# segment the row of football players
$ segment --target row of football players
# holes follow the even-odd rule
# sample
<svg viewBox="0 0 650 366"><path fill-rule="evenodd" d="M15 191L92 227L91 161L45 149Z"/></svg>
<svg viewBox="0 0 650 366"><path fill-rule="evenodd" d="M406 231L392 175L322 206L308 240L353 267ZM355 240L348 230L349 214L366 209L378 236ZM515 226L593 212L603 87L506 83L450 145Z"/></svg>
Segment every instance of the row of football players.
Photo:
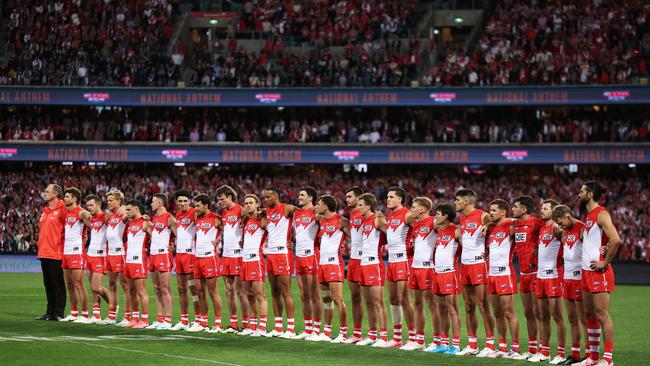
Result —
<svg viewBox="0 0 650 366"><path fill-rule="evenodd" d="M63 263L72 309L67 321L117 323L117 282L124 288L127 311L120 325L135 328L220 332L347 343L483 357L521 359L556 364L605 365L612 364L613 326L608 314L609 294L615 286L610 262L620 241L609 215L597 202L606 189L596 182L586 182L578 195L587 215L584 222L574 219L571 209L552 200L543 201L539 218L534 217L535 201L525 195L514 200L512 219L507 217L511 207L505 200L490 201L488 213L475 208L476 194L467 188L456 192L454 206L443 204L433 209L430 198L414 197L410 208L406 208L407 194L401 187L391 187L386 197L387 217L377 210L377 197L354 186L346 192L346 204L352 209L349 219L338 214L337 201L330 195L319 196L311 186L299 190L298 207L280 202L277 189L264 190L263 202L253 194L246 195L240 207L235 190L225 185L216 190L220 211L212 212L210 198L204 193L191 198L189 192L176 191L176 215L167 212L167 195L157 194L153 196L151 216L143 213L138 200L125 201L122 192L112 191L107 194L108 213L103 213L99 196L85 197L87 211L78 206L82 196L77 188L66 189L64 200L68 209ZM529 338L528 352L521 353L519 345L519 324L512 307L518 288L513 259L516 252L520 269L519 282ZM291 278L294 268L300 291L305 328L299 335L295 333L294 304L291 294ZM182 320L172 327L172 298L169 275L175 263ZM77 304L87 302L81 272L88 269L93 295L93 318L85 310L79 318ZM155 289L158 319L152 325L148 321L149 300L145 284L149 271ZM468 346L460 350L460 317L455 296L462 294L465 305ZM221 325L221 300L217 287L217 277L223 277L230 315L228 327ZM274 329L267 332L267 304L263 285L268 275L273 297ZM346 277L352 301L353 334L348 336L346 307L342 293ZM425 348L425 304L433 318L434 342ZM383 286L388 286L394 336L388 341L387 313L383 297ZM485 348L479 351L476 333L478 326L476 307L481 312L486 335ZM550 318L557 324L558 349L556 357L550 360ZM566 353L563 302L571 325L571 353ZM187 288L192 293L196 322L189 324ZM109 319L100 321L99 298L109 302ZM331 328L335 305L341 326L335 338ZM580 335L587 334L586 359L580 360ZM369 326L366 337L362 337L363 298ZM605 341L604 360L598 360L601 327ZM208 327L208 294L215 316L213 327ZM85 226L91 229L89 248L84 252ZM402 319L408 328L408 343L402 344ZM103 273L109 273L109 290L101 286ZM343 255L348 249L350 258L345 276ZM511 339L510 351L505 340L509 328ZM494 330L495 323L499 340L495 347ZM453 224L459 212L459 225ZM387 267L382 257L388 255Z"/></svg>

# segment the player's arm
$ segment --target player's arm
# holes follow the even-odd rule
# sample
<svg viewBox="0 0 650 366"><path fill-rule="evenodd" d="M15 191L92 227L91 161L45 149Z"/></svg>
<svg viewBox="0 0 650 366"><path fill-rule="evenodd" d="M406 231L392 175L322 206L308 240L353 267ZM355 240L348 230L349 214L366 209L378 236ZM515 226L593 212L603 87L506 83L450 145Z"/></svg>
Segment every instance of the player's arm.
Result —
<svg viewBox="0 0 650 366"><path fill-rule="evenodd" d="M288 204L287 203L284 207L285 215L287 217L293 217L293 215L295 212L297 208L298 207Z"/></svg>
<svg viewBox="0 0 650 366"><path fill-rule="evenodd" d="M375 227L380 231L386 233L387 227L387 221L383 213L379 211L378 210L375 214Z"/></svg>
<svg viewBox="0 0 650 366"><path fill-rule="evenodd" d="M605 257L603 261L591 261L591 268L594 270L602 270L606 268L611 262L617 253L621 241L618 233L612 222L610 214L606 212L599 212L597 220L598 225L602 227L604 232L609 239L607 246L607 251Z"/></svg>
<svg viewBox="0 0 650 366"><path fill-rule="evenodd" d="M168 225L170 228L173 234L176 235L177 233L177 228L176 221L175 217L174 217L170 215L168 221Z"/></svg>
<svg viewBox="0 0 650 366"><path fill-rule="evenodd" d="M347 218L341 217L339 224L339 226L342 232L345 234L346 238L349 238L350 236L350 228L349 221Z"/></svg>
<svg viewBox="0 0 650 366"><path fill-rule="evenodd" d="M83 209L82 209L79 214L79 216L81 220L85 226L90 227L92 226L91 219L92 217L89 212Z"/></svg>
<svg viewBox="0 0 650 366"><path fill-rule="evenodd" d="M415 225L416 221L416 217L413 213L409 211L405 216L405 217L404 221L406 225L413 227ZM435 227L435 219L434 221L434 229L437 230L437 227Z"/></svg>
<svg viewBox="0 0 650 366"><path fill-rule="evenodd" d="M492 222L489 217L489 214L484 212L482 215L482 222L481 235L482 235L487 238L488 232L491 228L495 226L495 223Z"/></svg>
<svg viewBox="0 0 650 366"><path fill-rule="evenodd" d="M143 229L149 234L151 234L152 233L153 225L151 221L149 220L145 220L143 225Z"/></svg>

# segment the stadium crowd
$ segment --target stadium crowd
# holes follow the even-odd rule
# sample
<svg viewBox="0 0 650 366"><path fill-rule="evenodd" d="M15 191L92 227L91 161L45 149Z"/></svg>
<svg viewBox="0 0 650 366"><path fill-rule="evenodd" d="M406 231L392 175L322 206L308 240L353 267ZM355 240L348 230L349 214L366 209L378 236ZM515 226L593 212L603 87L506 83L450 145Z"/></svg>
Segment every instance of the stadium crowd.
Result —
<svg viewBox="0 0 650 366"><path fill-rule="evenodd" d="M513 143L526 142L533 143L647 142L650 128L650 116L646 110L636 108L610 109L606 112L581 109L512 110L504 108L482 109L389 109L383 116L381 110L366 109L362 114L351 109L338 111L301 109L280 111L265 109L258 110L183 108L122 109L17 107L0 107L0 140L49 141L54 140L191 142L207 141L268 142L298 143L305 142L366 143L476 143Z"/></svg>
<svg viewBox="0 0 650 366"><path fill-rule="evenodd" d="M182 187L192 192L207 192L213 197L215 187L228 183L240 193L260 193L266 186L282 187L281 201L295 203L299 188L311 184L322 194L332 194L343 205L346 189L354 185L365 186L383 202L389 187L399 185L413 196L420 195L430 197L435 205L453 201L454 192L461 187L470 187L480 193L477 208L487 209L487 203L496 198L502 198L510 202L523 193L530 195L540 202L546 198L553 198L574 208L577 218L582 216L575 193L585 178L519 167L481 175L458 174L455 170L442 168L435 171L411 167L389 174L385 171L366 174L344 173L339 168L323 167L276 171L259 169L253 174L250 169L240 171L234 167L215 168L207 170L199 166L173 168L168 166L148 165L145 171L137 166L105 167L36 165L25 168L5 169L0 175L0 253L35 252L38 238L38 219L44 202L39 193L48 182L55 182L64 187L75 186L84 191L97 193L102 197L112 188L119 187L127 197L132 197L145 205L149 204L154 193L172 192ZM647 174L629 175L612 172L593 176L608 181L609 191L603 199L606 207L610 210L622 240L621 248L618 255L618 260L650 262L650 181Z"/></svg>

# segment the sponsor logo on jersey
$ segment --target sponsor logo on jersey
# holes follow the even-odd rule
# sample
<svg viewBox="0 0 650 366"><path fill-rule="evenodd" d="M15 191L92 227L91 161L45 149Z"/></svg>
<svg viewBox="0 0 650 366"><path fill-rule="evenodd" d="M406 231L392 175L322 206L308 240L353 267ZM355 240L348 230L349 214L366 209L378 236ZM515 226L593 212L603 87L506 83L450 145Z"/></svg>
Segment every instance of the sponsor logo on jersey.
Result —
<svg viewBox="0 0 650 366"><path fill-rule="evenodd" d="M476 229L478 228L478 224L474 222L469 222L465 225L465 228L472 230L470 229Z"/></svg>

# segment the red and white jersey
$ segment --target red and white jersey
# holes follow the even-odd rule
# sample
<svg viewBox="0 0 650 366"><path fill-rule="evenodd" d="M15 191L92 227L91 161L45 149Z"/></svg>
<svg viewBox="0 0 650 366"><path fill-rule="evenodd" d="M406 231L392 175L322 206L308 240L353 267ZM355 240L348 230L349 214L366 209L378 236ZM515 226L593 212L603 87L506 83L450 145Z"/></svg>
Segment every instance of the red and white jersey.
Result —
<svg viewBox="0 0 650 366"><path fill-rule="evenodd" d="M186 253L190 254L194 253L195 240L196 234L195 209L190 207L185 211L178 211L175 215L177 228L176 239L176 253Z"/></svg>
<svg viewBox="0 0 650 366"><path fill-rule="evenodd" d="M217 214L210 212L205 215L196 219L196 240L195 255L197 258L204 257L210 257L215 255L215 247L213 242L216 242L219 232Z"/></svg>
<svg viewBox="0 0 650 366"><path fill-rule="evenodd" d="M351 245L350 258L353 259L361 259L363 254L363 227L364 219L357 209L353 209L350 214L350 247Z"/></svg>
<svg viewBox="0 0 650 366"><path fill-rule="evenodd" d="M597 222L598 216L601 212L608 212L601 206L597 206L596 208L587 214L584 224L582 262L582 269L585 270L592 271L590 266L592 261L599 261L605 259L600 253L600 247L608 245L609 240L602 227L599 226Z"/></svg>
<svg viewBox="0 0 650 366"><path fill-rule="evenodd" d="M126 223L124 223L120 214L116 211L110 215L107 222L106 235L108 243L108 256L124 255L125 251L124 248Z"/></svg>
<svg viewBox="0 0 650 366"><path fill-rule="evenodd" d="M362 252L361 265L378 264L380 260L379 249L383 239L382 235L383 233L376 228L375 221L376 217L374 213L364 220L362 233L363 235Z"/></svg>
<svg viewBox="0 0 650 366"><path fill-rule="evenodd" d="M536 249L538 244L539 230L543 223L541 219L531 216L525 220L515 219L513 222L515 229L515 233L514 237L516 254L519 262L520 272L524 274L533 273L537 272L537 262Z"/></svg>
<svg viewBox="0 0 650 366"><path fill-rule="evenodd" d="M503 276L511 274L512 259L514 255L514 246L511 239L510 230L512 222L511 220L504 220L502 223L497 225L490 229L488 237L489 253L489 276Z"/></svg>
<svg viewBox="0 0 650 366"><path fill-rule="evenodd" d="M345 234L340 227L341 216L334 214L329 218L323 218L320 223L320 227L318 235L320 238L319 265L333 264L340 265L340 254L339 250L344 243L345 238Z"/></svg>
<svg viewBox="0 0 650 366"><path fill-rule="evenodd" d="M99 212L99 213L91 217L90 238L87 255L93 257L105 257L107 252L107 247L106 230L107 232L106 216L104 212Z"/></svg>
<svg viewBox="0 0 650 366"><path fill-rule="evenodd" d="M144 229L145 220L141 217L141 218L136 219L129 222L126 229L127 235L127 244L126 263L143 264L143 259L146 255L146 250L147 244L150 238L149 234Z"/></svg>
<svg viewBox="0 0 650 366"><path fill-rule="evenodd" d="M564 279L576 280L580 280L581 278L582 253L583 243L580 237L581 233L584 228L584 222L576 221L570 229L564 231L562 237L564 268Z"/></svg>
<svg viewBox="0 0 650 366"><path fill-rule="evenodd" d="M262 226L262 219L249 217L244 223L244 234L243 238L244 242L243 253L243 262L252 262L260 260L262 257L262 247L267 237L267 231Z"/></svg>
<svg viewBox="0 0 650 366"><path fill-rule="evenodd" d="M485 262L483 255L485 251L485 236L481 233L483 225L482 218L484 211L476 209L467 215L463 215L459 217L460 225L462 250L461 255L461 264L472 264Z"/></svg>
<svg viewBox="0 0 650 366"><path fill-rule="evenodd" d="M562 250L562 243L553 232L553 224L548 225L544 225L540 228L539 235L538 258L538 265L537 278L558 278L561 270L561 260L563 255Z"/></svg>
<svg viewBox="0 0 650 366"><path fill-rule="evenodd" d="M437 234L437 238L435 244L435 256L434 261L436 273L439 273L455 271L458 257L458 243L455 238L456 225L452 223L448 227L439 229Z"/></svg>
<svg viewBox="0 0 650 366"><path fill-rule="evenodd" d="M150 253L151 255L158 254L163 254L168 253L171 236L171 229L169 226L169 219L172 215L168 212L159 215L155 215L151 218L152 226L151 240Z"/></svg>
<svg viewBox="0 0 650 366"><path fill-rule="evenodd" d="M437 235L434 228L434 219L431 215L416 222L413 227L414 254L413 257L412 268L434 268L434 249L437 238Z"/></svg>
<svg viewBox="0 0 650 366"><path fill-rule="evenodd" d="M243 229L240 223L242 216L242 206L235 204L231 209L221 209L221 215L223 238L222 242L223 248L222 257L237 258L242 257L242 250L240 246L243 233Z"/></svg>
<svg viewBox="0 0 650 366"><path fill-rule="evenodd" d="M83 254L84 244L86 236L86 232L84 224L79 216L82 211L82 207L75 207L68 211L66 217L64 235L64 250L63 254L68 255Z"/></svg>
<svg viewBox="0 0 650 366"><path fill-rule="evenodd" d="M407 238L411 230L411 227L405 223L405 217L411 211L407 208L403 207L403 208L396 210L390 212L387 218L387 226L386 231L388 255L389 262L400 262L407 261L407 246L406 244Z"/></svg>
<svg viewBox="0 0 650 366"><path fill-rule="evenodd" d="M293 221L296 245L296 256L301 257L308 257L315 254L314 244L319 230L319 225L315 218L315 215L312 209L298 209L294 212Z"/></svg>
<svg viewBox="0 0 650 366"><path fill-rule="evenodd" d="M268 233L268 254L287 254L291 230L291 219L285 216L285 204L278 204L273 208L266 208L265 210L267 221L267 225L266 229Z"/></svg>

